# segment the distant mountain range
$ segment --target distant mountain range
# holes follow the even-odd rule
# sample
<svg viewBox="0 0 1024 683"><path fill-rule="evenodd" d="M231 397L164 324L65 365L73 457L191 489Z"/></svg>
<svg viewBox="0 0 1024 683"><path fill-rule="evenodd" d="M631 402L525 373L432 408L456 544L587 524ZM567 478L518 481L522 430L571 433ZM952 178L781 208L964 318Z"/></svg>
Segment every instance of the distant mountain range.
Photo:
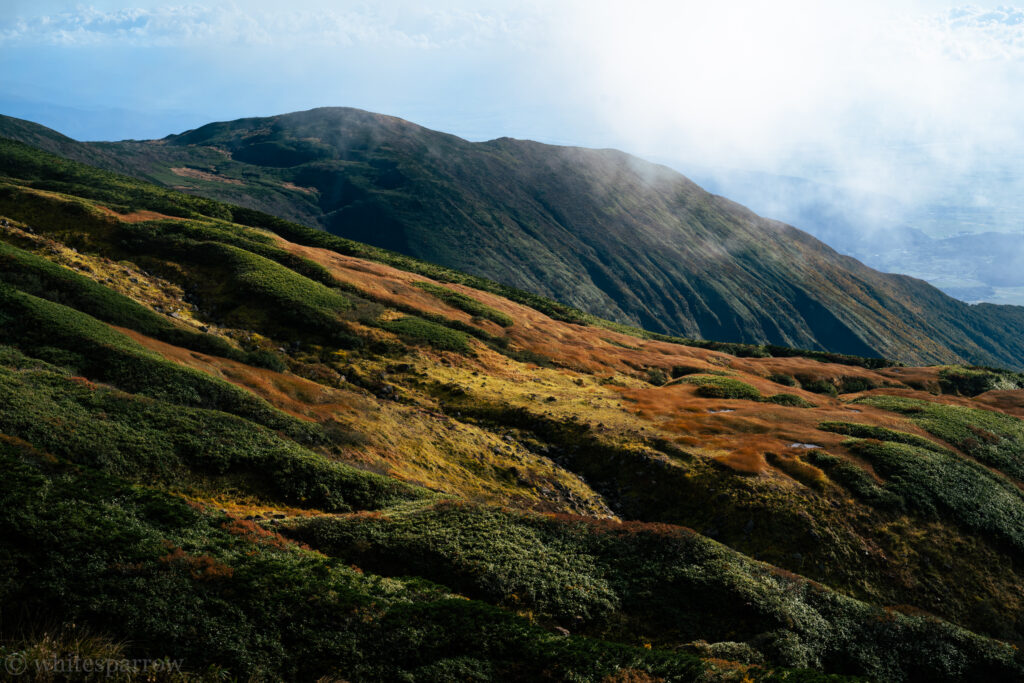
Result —
<svg viewBox="0 0 1024 683"><path fill-rule="evenodd" d="M788 225L760 217L736 203L708 193L676 172L617 151L560 147L504 138L476 144L398 119L353 109L327 108L273 117L214 123L160 140L82 144L33 123L7 118L0 120L0 134L67 157L185 191L257 209L343 236L462 270L549 297L603 317L668 334L725 341L775 344L869 356L880 355L912 363L971 363L1024 368L1024 307L962 304L921 280L878 272Z"/></svg>

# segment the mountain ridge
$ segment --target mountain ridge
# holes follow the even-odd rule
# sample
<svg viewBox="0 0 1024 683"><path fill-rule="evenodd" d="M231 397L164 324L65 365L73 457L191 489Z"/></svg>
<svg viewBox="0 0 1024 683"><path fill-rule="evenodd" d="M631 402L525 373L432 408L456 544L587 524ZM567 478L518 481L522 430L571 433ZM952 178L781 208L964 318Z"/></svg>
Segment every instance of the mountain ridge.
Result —
<svg viewBox="0 0 1024 683"><path fill-rule="evenodd" d="M1024 365L1024 308L966 305L912 278L878 273L787 225L761 218L729 200L708 194L675 171L616 151L554 146L502 138L476 144L399 119L351 109L327 108L279 116L214 123L157 141L71 144L35 131L35 141L78 154L79 160L187 191L251 207L347 237L459 269L559 300L597 315L663 333L716 340L772 344L896 358L908 362L962 362L1020 368ZM0 134L25 138L30 134L5 120Z"/></svg>

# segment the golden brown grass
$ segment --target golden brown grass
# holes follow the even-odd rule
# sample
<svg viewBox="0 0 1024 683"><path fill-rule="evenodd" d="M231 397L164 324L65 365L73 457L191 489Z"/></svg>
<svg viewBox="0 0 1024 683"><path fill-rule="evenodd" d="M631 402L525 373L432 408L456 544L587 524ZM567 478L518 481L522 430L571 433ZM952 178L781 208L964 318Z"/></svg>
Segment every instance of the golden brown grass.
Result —
<svg viewBox="0 0 1024 683"><path fill-rule="evenodd" d="M115 328L164 358L226 380L261 397L284 412L313 422L333 421L342 428L363 436L359 444L350 446L335 456L438 491L461 495L480 502L509 503L545 511L576 511L591 514L607 514L601 498L575 475L555 466L551 461L483 429L448 418L427 405L411 406L382 400L354 390L336 389L299 377L196 352L159 341L125 328ZM572 491L580 503L574 505L551 493L558 489ZM436 356L427 354L431 367L447 368L436 362Z"/></svg>
<svg viewBox="0 0 1024 683"><path fill-rule="evenodd" d="M877 371L801 358L740 358L709 350L637 338L608 330L565 323L494 294L451 283L443 284L515 319L510 329L473 317L413 285L430 279L381 264L275 238L279 247L322 265L339 281L353 286L387 304L450 318L508 338L512 346L551 358L556 368L521 363L476 343L476 357L418 349L409 351L422 381L461 388L467 397L489 404L520 408L554 420L574 419L593 425L597 432L626 448L641 448L647 437L663 438L741 473L796 480L809 485L819 485L824 475L789 452L790 443L813 443L835 455L852 457L842 445L846 437L817 429L822 421L859 422L928 436L898 415L867 406L848 404L858 394L835 398L771 382L770 375L789 375L829 381L844 377L862 378L876 385L902 385L865 392L920 397L955 405L984 405L1024 417L1024 400L1015 392L991 392L975 400L926 393L938 386L937 368L890 368ZM225 380L260 396L288 414L315 422L333 421L364 437L335 456L432 488L482 501L512 502L543 510L589 512L604 510L600 497L573 475L544 458L483 428L445 417L434 399L416 388L402 389L406 405L380 400L358 389L340 389L313 381L183 349L122 329L123 333L169 359ZM22 236L33 243L35 251L75 269L148 306L179 311L180 320L197 328L201 323L180 301L181 291L172 284L147 275L132 265L80 254L45 238ZM647 381L649 369L669 373L673 366L686 366L697 372L726 371L731 378L754 386L765 398L782 392L795 394L815 404L811 409L744 400L702 398L690 384L673 381L657 387ZM353 362L365 376L376 376L385 370L385 362L339 354L339 362ZM577 493L584 507L574 507L542 491L555 482ZM140 212L126 216L104 211L107 220L152 220L163 216ZM368 338L391 338L388 333L354 324Z"/></svg>

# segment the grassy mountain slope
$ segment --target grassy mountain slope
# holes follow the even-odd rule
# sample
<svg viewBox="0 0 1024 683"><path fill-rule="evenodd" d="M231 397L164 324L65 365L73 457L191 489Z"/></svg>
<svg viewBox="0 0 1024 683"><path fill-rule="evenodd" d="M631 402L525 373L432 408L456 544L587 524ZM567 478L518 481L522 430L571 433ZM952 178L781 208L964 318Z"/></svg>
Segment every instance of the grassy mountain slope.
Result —
<svg viewBox="0 0 1024 683"><path fill-rule="evenodd" d="M36 660L63 656L169 657L197 676L215 678L384 680L813 681L858 677L879 681L1012 680L1024 677L1021 570L1024 547L1024 376L957 366L919 368L757 347L687 344L617 327L527 294L233 207L96 170L10 141L0 141L0 525L0 654Z"/></svg>
<svg viewBox="0 0 1024 683"><path fill-rule="evenodd" d="M596 315L658 332L698 338L812 348L865 356L886 356L913 363L953 361L1024 368L1024 310L1002 306L968 306L913 278L880 274L788 226L761 218L725 199L708 194L677 173L615 151L557 147L506 138L474 144L397 119L350 109L321 109L275 117L217 123L158 141L74 144L62 136L10 118L0 122L0 133L80 160L185 191L238 204L550 297Z"/></svg>

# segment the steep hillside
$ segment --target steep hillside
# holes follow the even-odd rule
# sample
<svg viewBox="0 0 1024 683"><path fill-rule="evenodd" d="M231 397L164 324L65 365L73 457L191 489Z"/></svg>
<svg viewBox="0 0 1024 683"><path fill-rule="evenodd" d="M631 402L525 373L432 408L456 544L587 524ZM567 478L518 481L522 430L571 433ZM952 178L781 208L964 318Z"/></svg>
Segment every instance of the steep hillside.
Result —
<svg viewBox="0 0 1024 683"><path fill-rule="evenodd" d="M1024 375L954 366L912 368L848 357L733 345L688 344L624 329L528 294L238 208L152 186L0 140L0 536L0 656L14 662L70 657L166 658L207 679L317 680L838 681L847 676L879 681L1017 680L1022 678L1024 522Z"/></svg>
<svg viewBox="0 0 1024 683"><path fill-rule="evenodd" d="M615 151L557 147L507 138L476 144L397 119L351 109L320 109L281 116L213 124L159 141L81 144L11 118L1 122L0 133L96 165L132 174L166 186L254 208L336 234L479 275L575 306L595 315L659 332L697 338L812 348L866 356L887 356L907 362L963 362L1024 368L1024 308L966 305L915 279L878 273L791 227L759 217L730 201L709 194L673 171Z"/></svg>

